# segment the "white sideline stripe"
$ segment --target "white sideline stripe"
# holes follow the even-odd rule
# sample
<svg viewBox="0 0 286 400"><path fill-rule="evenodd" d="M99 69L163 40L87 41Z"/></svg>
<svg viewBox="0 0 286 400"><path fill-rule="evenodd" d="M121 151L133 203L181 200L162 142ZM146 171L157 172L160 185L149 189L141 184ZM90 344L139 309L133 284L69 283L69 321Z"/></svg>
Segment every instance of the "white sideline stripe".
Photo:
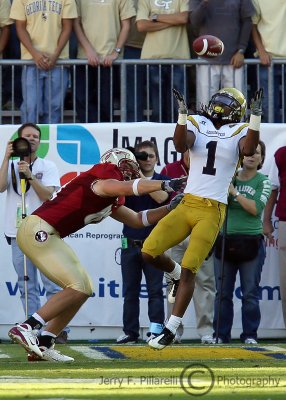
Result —
<svg viewBox="0 0 286 400"><path fill-rule="evenodd" d="M10 356L6 354L0 354L0 358L10 358Z"/></svg>
<svg viewBox="0 0 286 400"><path fill-rule="evenodd" d="M284 348L276 346L263 346L262 345L263 349L270 351L277 352L281 352L285 353L286 352L286 348Z"/></svg>
<svg viewBox="0 0 286 400"><path fill-rule="evenodd" d="M108 357L102 353L96 350L86 346L70 346L70 348L82 354L88 358L93 359L103 359L110 360L110 357Z"/></svg>

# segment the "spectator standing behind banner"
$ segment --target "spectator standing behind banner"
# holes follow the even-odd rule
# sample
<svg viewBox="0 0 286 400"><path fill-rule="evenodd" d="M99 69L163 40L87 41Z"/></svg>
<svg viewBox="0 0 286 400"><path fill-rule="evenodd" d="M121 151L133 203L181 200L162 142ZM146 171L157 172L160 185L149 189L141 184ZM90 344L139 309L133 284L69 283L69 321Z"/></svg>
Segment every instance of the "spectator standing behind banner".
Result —
<svg viewBox="0 0 286 400"><path fill-rule="evenodd" d="M193 297L194 306L196 317L197 331L202 343L206 344L214 342L212 332L214 308L215 290L215 283L214 274L213 257L209 256L203 263L196 275L194 292ZM168 164L162 169L161 173L172 178L177 178L187 176L189 171L190 161L189 151L186 151L181 160ZM170 257L179 264L181 264L183 256L188 246L190 238L189 237L169 250ZM180 343L184 330L183 322L176 331L175 342ZM167 294L170 293L173 283L169 278L168 274L165 274L167 285ZM172 313L173 304L168 301L167 304L168 319Z"/></svg>
<svg viewBox="0 0 286 400"><path fill-rule="evenodd" d="M77 15L75 0L62 0L42 2L37 2L33 0L13 0L10 17L16 21L16 26L17 34L21 43L21 60L34 60L35 65L22 66L22 90L23 102L21 106L21 121L24 123L31 121L39 123L59 123L61 119L65 95L67 90L68 80L68 72L67 67L62 68L56 65L57 59L67 59L69 55L68 41L72 30L72 21Z"/></svg>
<svg viewBox="0 0 286 400"><path fill-rule="evenodd" d="M190 53L187 30L188 17L189 11L188 0L175 0L171 2L152 2L148 0L140 0L138 3L138 8L136 20L138 32L146 32L140 59L190 59ZM171 65L150 65L150 97L152 109L151 121L158 122L174 122L172 116L176 114L176 105L173 101L172 91L172 87L175 87L183 93L185 89L184 82L184 67L180 65L169 66Z"/></svg>
<svg viewBox="0 0 286 400"><path fill-rule="evenodd" d="M132 0L89 1L83 0L76 0L79 17L74 21L74 29L78 39L79 45L77 58L82 59L87 59L88 65L88 69L84 66L78 66L76 70L76 107L78 120L81 122L111 122L113 117L113 100L110 94L120 85L119 72L118 66L113 66L113 62L122 56L125 43L129 34L131 17L135 16L136 12ZM101 66L100 71L97 67Z"/></svg>
<svg viewBox="0 0 286 400"><path fill-rule="evenodd" d="M163 272L155 268L143 260L141 250L144 241L152 230L154 226L149 226L139 229L135 229L125 224L124 223L121 256L121 265L124 303L123 306L123 328L124 334L117 339L117 343L122 344L131 342L135 343L138 341L140 325L139 323L140 309L140 298L142 274L144 274L148 296L148 315L150 322L150 326L148 334L148 339L159 333L163 330L164 316L163 277ZM158 161L158 148L150 141L144 141L135 147L135 155L138 154L137 161L140 167L142 179L154 180L169 179L164 175L156 173L154 169ZM136 212L139 212L146 209L153 209L168 201L169 195L162 190L141 196L130 196L126 198L125 205ZM143 160L144 156L148 157ZM139 155L143 155L142 159Z"/></svg>
<svg viewBox="0 0 286 400"><path fill-rule="evenodd" d="M13 265L18 276L18 285L24 312L25 307L24 273L23 252L19 249L16 239L17 230L20 225L22 216L21 201L21 189L19 176L19 172L23 172L26 180L26 188L25 199L27 210L27 215L31 213L52 196L53 192L60 187L60 180L58 170L53 162L46 159L39 158L36 153L40 144L41 133L39 127L31 123L28 123L21 126L18 130L18 136L26 139L30 142L31 148L31 154L20 161L13 161L11 158L13 151L13 142L9 141L7 145L6 152L0 170L0 193L7 192L6 198L5 215L5 235L10 245L11 243ZM27 282L28 308L28 315L31 315L41 306L39 288L38 273L37 269L30 259L27 257L27 274L29 278ZM40 273L43 284L48 298L61 289L52 282L42 273Z"/></svg>
<svg viewBox="0 0 286 400"><path fill-rule="evenodd" d="M222 55L208 61L208 65L197 65L197 75L196 79L197 93L197 109L200 109L200 104L206 104L209 98L218 90L223 87L234 87L240 91L244 92L244 55L246 49L248 45L251 32L252 24L251 17L254 13L254 8L251 0L190 0L190 16L191 28L195 31L197 35L203 35L207 34L216 36L222 40L224 44L224 51Z"/></svg>
<svg viewBox="0 0 286 400"><path fill-rule="evenodd" d="M253 40L257 50L256 55L260 60L259 77L258 85L264 89L263 112L263 121L269 122L269 110L268 103L271 102L274 110L274 118L273 122L285 122L286 116L286 92L285 88L286 72L285 64L272 64L273 59L286 59L285 23L286 17L286 4L285 0L252 0L256 10L255 14L252 18L253 23L252 34ZM273 84L272 93L269 93L269 78L270 66L274 67L273 68L271 79Z"/></svg>
<svg viewBox="0 0 286 400"><path fill-rule="evenodd" d="M275 215L279 219L278 228L278 243L279 261L280 283L280 293L282 306L282 310L285 327L286 327L286 205L286 146L283 146L276 151L270 169L269 176L272 186L272 192L269 201L265 207L264 216L264 234L271 240L274 229L272 221L272 215L274 207L276 204Z"/></svg>
<svg viewBox="0 0 286 400"><path fill-rule="evenodd" d="M14 23L13 22L10 18L9 20L10 9L11 7L10 0L0 0L0 58L2 58L2 54L8 42L10 33L10 25Z"/></svg>
<svg viewBox="0 0 286 400"><path fill-rule="evenodd" d="M231 339L231 331L234 317L233 298L237 273L239 273L242 305L241 309L242 331L240 338L243 343L250 344L257 344L257 332L261 318L259 303L260 290L259 286L263 264L265 259L265 244L262 232L262 223L261 216L271 192L271 185L268 177L256 171L262 167L265 157L265 144L260 140L255 153L249 157L244 156L242 168L236 175L234 181L229 190L230 196L227 220L227 232L225 242L224 263L223 276L222 272L222 233L218 236L214 258L216 287L217 291L215 303L214 330L219 343L228 343Z"/></svg>

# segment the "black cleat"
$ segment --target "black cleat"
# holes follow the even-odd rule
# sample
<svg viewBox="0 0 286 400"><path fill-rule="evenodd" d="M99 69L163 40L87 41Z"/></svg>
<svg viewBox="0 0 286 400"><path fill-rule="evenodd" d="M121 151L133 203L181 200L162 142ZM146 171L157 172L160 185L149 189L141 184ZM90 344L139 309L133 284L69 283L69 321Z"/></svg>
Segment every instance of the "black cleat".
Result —
<svg viewBox="0 0 286 400"><path fill-rule="evenodd" d="M174 334L166 327L164 327L162 331L157 337L153 338L152 337L148 343L151 348L155 349L160 350L173 343L175 338L175 334Z"/></svg>

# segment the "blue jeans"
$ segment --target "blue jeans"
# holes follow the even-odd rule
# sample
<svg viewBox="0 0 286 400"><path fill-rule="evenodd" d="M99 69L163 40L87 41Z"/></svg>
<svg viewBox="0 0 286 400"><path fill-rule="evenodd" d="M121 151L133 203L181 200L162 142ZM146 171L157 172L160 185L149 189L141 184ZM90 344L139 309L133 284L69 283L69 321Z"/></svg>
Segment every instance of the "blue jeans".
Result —
<svg viewBox="0 0 286 400"><path fill-rule="evenodd" d="M22 88L23 102L21 106L21 122L24 123L28 122L39 123L57 123L61 122L61 115L64 105L64 101L68 84L68 72L67 68L54 67L52 70L48 71L41 70L35 66L25 66L22 70Z"/></svg>
<svg viewBox="0 0 286 400"><path fill-rule="evenodd" d="M216 294L213 327L216 334L219 302L219 295L221 288L221 281L223 281L220 309L218 337L225 343L229 342L231 338L231 331L233 323L234 312L233 301L233 296L237 272L239 272L242 305L241 309L242 321L242 333L240 337L243 342L247 338L256 339L261 317L259 304L260 290L259 284L260 282L262 269L266 255L264 239L262 237L257 256L251 261L239 263L231 263L225 260L223 280L221 276L221 260L214 256L214 266L216 285Z"/></svg>
<svg viewBox="0 0 286 400"><path fill-rule="evenodd" d="M162 286L163 288L163 272L144 262L142 258L140 247L129 247L129 248L121 250L121 265L123 288L124 305L123 306L123 329L124 333L133 337L139 337L139 330L140 326L139 322L140 306L140 297L142 273L144 273L146 282L146 286L148 294L148 314L150 322L163 324L164 320L164 302Z"/></svg>
<svg viewBox="0 0 286 400"><path fill-rule="evenodd" d="M283 103L282 100L282 92L280 88L282 85L284 79L284 85L286 81L286 67L284 70L284 78L282 74L282 65L278 64L273 66L274 75L273 78L273 83L274 87L273 88L274 92L272 102L273 100L274 112L274 123L282 122L282 118L281 111ZM263 117L262 122L268 122L268 109L269 111L268 104L269 99L268 88L268 80L269 82L268 76L269 68L266 66L260 65L259 73L260 81L260 87L262 87L264 91L263 106ZM286 107L286 89L284 86L284 107ZM286 108L282 111L286 119Z"/></svg>
<svg viewBox="0 0 286 400"><path fill-rule="evenodd" d="M30 316L35 312L41 307L39 287L38 274L38 270L29 258L26 258L27 274L29 278L27 282L28 304L28 315ZM25 297L24 274L24 256L22 252L18 246L15 238L11 238L12 256L12 261L16 272L18 276L18 287L20 291L20 296L24 311L25 313ZM44 274L40 272L41 279L45 289L47 300L54 294L58 292L61 288L47 278Z"/></svg>
<svg viewBox="0 0 286 400"><path fill-rule="evenodd" d="M119 72L118 66L106 67L92 67L88 66L88 72L86 73L86 66L78 66L76 69L76 105L77 117L79 122L111 122L113 117L114 98L113 87L115 81L119 86L119 80L118 76ZM113 98L110 97L112 93Z"/></svg>
<svg viewBox="0 0 286 400"><path fill-rule="evenodd" d="M127 79L127 122L132 122L143 121L144 101L145 96L144 89L144 72L145 66L141 65L137 65L137 67L135 70L135 65L130 65L126 67ZM128 46L125 46L124 53L124 59L140 59L141 51L142 49ZM136 83L136 92L135 89L135 81Z"/></svg>
<svg viewBox="0 0 286 400"><path fill-rule="evenodd" d="M182 66L174 65L173 72L173 80L172 77L172 71L171 66L165 65L161 66L161 74L159 66L155 65L150 65L150 88L152 112L151 122L173 122L177 121L178 107L177 102L174 97L172 92L172 88L175 88L184 94L184 70ZM160 105L162 106L160 110Z"/></svg>

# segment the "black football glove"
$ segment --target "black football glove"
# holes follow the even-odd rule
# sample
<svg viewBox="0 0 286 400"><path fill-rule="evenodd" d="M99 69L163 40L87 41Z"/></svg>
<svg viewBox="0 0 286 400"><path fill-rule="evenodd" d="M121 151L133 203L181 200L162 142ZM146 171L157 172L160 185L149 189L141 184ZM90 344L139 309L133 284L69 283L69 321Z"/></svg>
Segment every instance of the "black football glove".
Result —
<svg viewBox="0 0 286 400"><path fill-rule="evenodd" d="M254 99L253 97L251 101L250 108L251 114L258 116L261 116L262 114L262 104L263 94L263 90L262 88L258 90L257 90L254 95Z"/></svg>
<svg viewBox="0 0 286 400"><path fill-rule="evenodd" d="M181 114L188 114L188 109L185 100L183 96L179 91L174 88L172 90L175 98L176 98L178 105L178 112Z"/></svg>
<svg viewBox="0 0 286 400"><path fill-rule="evenodd" d="M180 193L176 195L170 202L166 207L168 211L170 211L176 208L177 206L181 201L184 195L183 193Z"/></svg>
<svg viewBox="0 0 286 400"><path fill-rule="evenodd" d="M187 179L187 176L183 176L185 177L177 178L169 180L162 181L161 187L163 191L165 191L169 193L174 192L180 192L185 188Z"/></svg>

